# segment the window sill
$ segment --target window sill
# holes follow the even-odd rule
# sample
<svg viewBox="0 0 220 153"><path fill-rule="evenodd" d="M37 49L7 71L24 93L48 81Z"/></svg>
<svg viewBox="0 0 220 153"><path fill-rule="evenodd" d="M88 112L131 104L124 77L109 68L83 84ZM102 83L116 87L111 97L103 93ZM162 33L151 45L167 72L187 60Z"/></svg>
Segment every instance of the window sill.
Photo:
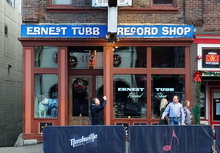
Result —
<svg viewBox="0 0 220 153"><path fill-rule="evenodd" d="M173 7L169 6L158 6L154 7L155 6L148 8L131 7L129 8L130 7L123 8L119 8L119 11L123 13L178 13L178 8Z"/></svg>
<svg viewBox="0 0 220 153"><path fill-rule="evenodd" d="M87 11L92 12L96 12L94 13L99 12L106 12L107 10L107 8L102 8L86 7L74 7L58 6L51 6L53 7L48 7L46 8L48 12L53 13L74 13L85 12L89 12Z"/></svg>
<svg viewBox="0 0 220 153"><path fill-rule="evenodd" d="M154 6L149 8L133 7L118 7L119 13L178 13L178 8L170 6ZM105 7L100 8L88 7L71 7L59 6L54 7L55 6L51 7L47 7L47 11L51 13L75 13L84 12L88 12L88 11L92 13L103 12L107 12L107 8Z"/></svg>

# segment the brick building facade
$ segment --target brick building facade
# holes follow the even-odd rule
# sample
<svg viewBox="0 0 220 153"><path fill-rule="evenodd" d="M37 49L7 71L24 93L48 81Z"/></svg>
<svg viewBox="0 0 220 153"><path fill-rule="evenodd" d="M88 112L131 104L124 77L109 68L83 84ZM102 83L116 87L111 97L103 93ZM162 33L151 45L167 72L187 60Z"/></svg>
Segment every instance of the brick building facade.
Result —
<svg viewBox="0 0 220 153"><path fill-rule="evenodd" d="M122 124L125 126L136 124L157 124L159 119L159 106L158 102L162 98L166 98L172 102L172 97L175 93L180 97L182 104L186 98L191 101L192 109L196 108L198 99L197 96L197 83L193 81L194 77L194 71L203 70L203 65L206 61L205 54L209 54L208 50L214 48L217 53L219 52L219 27L218 12L220 3L216 1L186 0L160 1L162 0L133 0L131 6L117 6L117 24L123 31L124 36L116 35L119 37L119 41L109 44L105 37L88 37L90 31L86 33L86 27L91 26L95 31L96 26L110 26L112 22L108 23L108 7L93 7L93 4L98 5L98 1L86 0L67 0L64 2L57 0L23 0L23 14L22 18L23 22L23 34L20 40L23 46L25 74L23 79L24 83L24 138L34 138L41 140L43 127L50 125L89 125L87 109L91 98L96 96L107 95L109 103L107 103L105 114L106 125ZM210 76L202 76L202 86L200 92L203 96L199 97L201 104L201 124L211 124L215 122L210 119L210 115L214 118L219 115L210 113L215 108L211 103L214 93L218 93L218 80ZM40 102L46 99L49 101L48 107L53 100L58 101L59 105L55 108L58 114L57 116L51 118L52 111L44 117L40 116L36 112ZM68 29L70 27L75 30L72 34L58 34L54 27L50 36L48 30L51 26L58 26L58 28ZM86 93L78 93L75 87L82 83L86 89ZM45 55L50 59L55 56L56 62L47 65L43 58ZM157 29L162 27L162 33L166 36L161 36L153 35L153 29ZM48 87L41 86L44 79L47 80L47 76L55 79L50 83L46 81L44 84L48 83ZM95 56L97 61L91 66L88 61ZM193 36L189 36L180 34L189 32L194 31ZM213 69L204 69L208 71L219 71L218 66ZM208 67L217 64L212 61L208 61ZM200 54L204 59L197 59ZM194 111L195 118L199 112ZM74 34L79 30L79 36ZM118 2L121 3L130 1L128 0ZM142 29L146 32L144 37ZM202 54L203 49L208 49ZM130 35L137 33L134 37ZM106 3L103 0L99 3ZM80 100L80 96L85 98ZM59 96L50 96L54 94Z"/></svg>

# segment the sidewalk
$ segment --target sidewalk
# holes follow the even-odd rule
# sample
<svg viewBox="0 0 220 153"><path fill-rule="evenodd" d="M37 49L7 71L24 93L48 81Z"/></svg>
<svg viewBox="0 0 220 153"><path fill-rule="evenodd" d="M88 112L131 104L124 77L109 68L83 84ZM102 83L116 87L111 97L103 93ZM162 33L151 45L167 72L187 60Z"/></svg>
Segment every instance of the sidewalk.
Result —
<svg viewBox="0 0 220 153"><path fill-rule="evenodd" d="M34 145L29 145L18 147L0 147L0 153L43 153L43 143L39 143ZM126 153L128 152L128 143L126 140Z"/></svg>
<svg viewBox="0 0 220 153"><path fill-rule="evenodd" d="M40 144L30 145L19 147L0 147L0 153L43 153L43 143L38 143ZM128 143L126 140L126 153L128 153ZM213 151L213 153L218 153L215 151Z"/></svg>
<svg viewBox="0 0 220 153"><path fill-rule="evenodd" d="M43 143L38 143L40 144L30 145L18 147L0 147L0 153L43 153Z"/></svg>

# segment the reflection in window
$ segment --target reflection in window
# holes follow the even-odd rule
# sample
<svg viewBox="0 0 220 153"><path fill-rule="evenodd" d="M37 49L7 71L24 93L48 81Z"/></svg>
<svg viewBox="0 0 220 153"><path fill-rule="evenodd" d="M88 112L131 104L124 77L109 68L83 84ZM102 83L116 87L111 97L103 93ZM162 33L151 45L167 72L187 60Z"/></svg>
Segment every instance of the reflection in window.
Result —
<svg viewBox="0 0 220 153"><path fill-rule="evenodd" d="M72 0L52 0L52 4L62 4L60 5L65 4L70 4L68 5L72 4Z"/></svg>
<svg viewBox="0 0 220 153"><path fill-rule="evenodd" d="M57 118L58 116L58 76L55 74L37 74L39 75L35 75L35 98L34 96L35 103L35 107L34 114L35 118Z"/></svg>
<svg viewBox="0 0 220 153"><path fill-rule="evenodd" d="M114 117L117 118L146 118L146 112L147 108L146 104L146 75L139 75L135 74L133 75L114 75L114 98Z"/></svg>
<svg viewBox="0 0 220 153"><path fill-rule="evenodd" d="M103 91L103 76L96 76L96 97L100 99L104 96Z"/></svg>
<svg viewBox="0 0 220 153"><path fill-rule="evenodd" d="M157 68L184 68L185 66L185 56L184 47L151 47L152 53L152 67Z"/></svg>
<svg viewBox="0 0 220 153"><path fill-rule="evenodd" d="M146 47L120 47L115 49L113 57L113 66L116 68L135 68L145 67L146 69Z"/></svg>
<svg viewBox="0 0 220 153"><path fill-rule="evenodd" d="M39 47L34 47L34 63L35 67L54 68L57 68L58 66L58 49L57 47L49 46L41 46Z"/></svg>
<svg viewBox="0 0 220 153"><path fill-rule="evenodd" d="M202 54L202 62L203 68L220 68L220 49L203 49Z"/></svg>
<svg viewBox="0 0 220 153"><path fill-rule="evenodd" d="M78 49L76 50L71 50L69 53L69 65L70 69L102 69L103 67L103 54L102 50L94 50L82 49Z"/></svg>
<svg viewBox="0 0 220 153"><path fill-rule="evenodd" d="M165 98L169 101L167 102L172 102L173 96L177 95L178 96L179 96L181 104L185 99L185 79L184 75L152 75L152 117L155 118L159 118L160 114L160 103L162 98Z"/></svg>

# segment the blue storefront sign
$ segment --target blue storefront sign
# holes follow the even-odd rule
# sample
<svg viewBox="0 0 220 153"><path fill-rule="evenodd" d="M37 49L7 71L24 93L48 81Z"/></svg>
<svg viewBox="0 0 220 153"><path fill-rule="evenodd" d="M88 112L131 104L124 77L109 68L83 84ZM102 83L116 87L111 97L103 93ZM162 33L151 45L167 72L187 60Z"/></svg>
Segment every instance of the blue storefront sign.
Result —
<svg viewBox="0 0 220 153"><path fill-rule="evenodd" d="M25 37L56 38L105 38L107 34L107 25L21 25L21 37ZM117 37L122 38L192 38L194 34L194 26L192 25L119 25L118 28L117 33Z"/></svg>

